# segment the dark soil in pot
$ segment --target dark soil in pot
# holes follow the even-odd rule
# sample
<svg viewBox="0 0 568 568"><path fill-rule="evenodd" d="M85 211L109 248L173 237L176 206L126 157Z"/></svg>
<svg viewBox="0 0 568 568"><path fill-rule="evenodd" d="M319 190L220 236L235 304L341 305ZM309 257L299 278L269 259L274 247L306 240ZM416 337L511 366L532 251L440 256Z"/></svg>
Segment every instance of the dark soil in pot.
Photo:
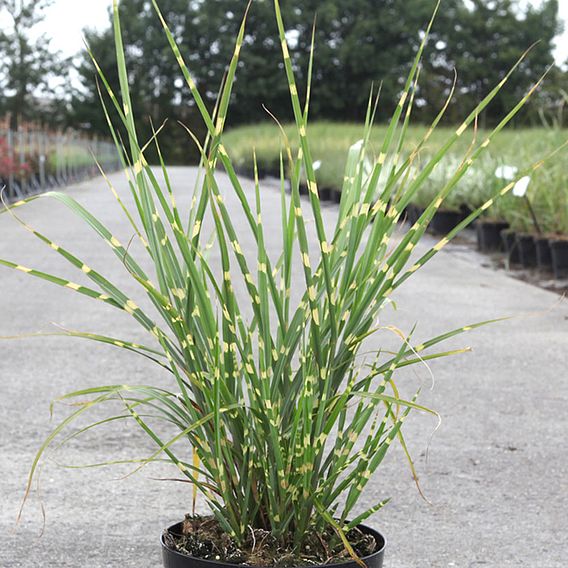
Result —
<svg viewBox="0 0 568 568"><path fill-rule="evenodd" d="M273 538L270 533L261 529L251 530L246 542L241 547L228 535L223 531L213 517L193 517L187 516L186 520L167 529L161 537L164 568L225 568L229 565L238 566L254 566L272 568L288 568L304 566L339 566L343 568L359 568L358 564L347 553L342 543L331 528L325 532L308 536L301 551L294 551L284 543ZM385 544L385 540L379 533L368 527L361 525L346 534L356 554L361 558L369 568L382 568Z"/></svg>
<svg viewBox="0 0 568 568"><path fill-rule="evenodd" d="M521 265L525 268L529 268L536 267L537 265L536 247L533 235L527 234L516 234L516 241L519 252L519 257Z"/></svg>
<svg viewBox="0 0 568 568"><path fill-rule="evenodd" d="M447 210L438 210L434 215L429 226L430 231L436 234L442 234L444 235L448 233L452 230L462 221L463 217L460 212Z"/></svg>
<svg viewBox="0 0 568 568"><path fill-rule="evenodd" d="M508 228L508 224L500 221L479 220L476 226L477 242L478 249L482 252L491 252L503 250L503 242L501 238L501 232Z"/></svg>
<svg viewBox="0 0 568 568"><path fill-rule="evenodd" d="M535 242L537 261L537 265L539 269L544 270L552 270L552 256L549 239L546 237L535 237Z"/></svg>
<svg viewBox="0 0 568 568"><path fill-rule="evenodd" d="M508 259L509 264L520 264L519 248L517 244L515 232L514 231L504 230L501 234L502 241L504 245L504 249Z"/></svg>
<svg viewBox="0 0 568 568"><path fill-rule="evenodd" d="M555 278L560 279L564 279L568 278L568 239L551 239L550 244L553 270Z"/></svg>

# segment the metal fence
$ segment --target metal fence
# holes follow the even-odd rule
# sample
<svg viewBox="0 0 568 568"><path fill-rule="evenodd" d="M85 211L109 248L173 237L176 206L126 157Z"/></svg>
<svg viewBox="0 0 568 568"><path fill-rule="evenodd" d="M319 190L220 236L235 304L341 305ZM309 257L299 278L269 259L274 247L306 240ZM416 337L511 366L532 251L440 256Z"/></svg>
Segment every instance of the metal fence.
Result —
<svg viewBox="0 0 568 568"><path fill-rule="evenodd" d="M21 199L33 194L82 180L100 174L95 159L106 172L115 171L121 167L114 144L76 131L49 131L33 123L22 123L16 131L9 128L7 119L0 121L0 188L4 187L4 194L9 201Z"/></svg>

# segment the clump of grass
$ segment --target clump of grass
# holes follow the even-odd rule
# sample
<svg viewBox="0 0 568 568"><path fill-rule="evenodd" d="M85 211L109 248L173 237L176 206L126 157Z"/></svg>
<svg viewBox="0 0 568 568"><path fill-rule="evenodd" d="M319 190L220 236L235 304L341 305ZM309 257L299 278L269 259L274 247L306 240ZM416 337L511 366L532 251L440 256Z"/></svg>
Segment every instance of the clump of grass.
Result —
<svg viewBox="0 0 568 568"><path fill-rule="evenodd" d="M517 129L507 128L500 133L486 154L481 157L456 190L460 197L481 204L498 189L499 181L495 179L495 169L502 164L521 166L531 159L561 145L564 140L562 132L543 128L531 128ZM279 175L278 163L281 145L277 126L267 122L233 128L224 135L224 143L236 166L252 178L254 166L251 148L255 149L258 168L261 175ZM361 137L360 125L351 123L317 121L310 124L310 135L312 143L312 153L314 160L321 161L318 177L322 186L341 189L346 158L349 147ZM429 186L435 181L442 183L448 180L466 152L469 142L465 137L457 141L439 169L435 170L428 182ZM424 147L424 153L431 155L456 128L437 127ZM424 136L425 130L423 126L409 124L405 138L403 151L407 156ZM376 155L388 127L379 124L374 126L370 136L369 153ZM295 125L286 124L281 128L288 138L292 151L297 151L298 141ZM547 163L544 170L556 171L552 163ZM481 139L489 133L480 129L477 136ZM457 201L456 195L451 195L450 200Z"/></svg>
<svg viewBox="0 0 568 568"><path fill-rule="evenodd" d="M201 175L190 211L180 211L163 160L161 164L162 183L145 158L146 146L139 141L130 96L117 1L114 5L114 23L121 94L114 93L97 65L98 74L127 133L128 148L123 148L115 129L111 129L128 176L134 207L128 208L107 179L145 256L137 261L131 248L114 236L105 225L67 193L48 193L76 214L116 255L152 308L146 308L88 263L31 227L23 225L91 282L89 286L1 259L1 264L63 287L130 315L147 333L147 343L87 333L67 333L132 351L154 361L170 378L161 386L114 384L79 390L65 395L62 400L82 402L44 441L32 465L28 492L44 453L65 428L92 409L112 400L122 404L122 412L79 431L118 420L131 420L157 445L154 453L141 461L139 467L165 457L204 498L220 526L239 544L247 540L250 528L268 530L273 538L300 547L309 532L333 529L350 554L354 554L345 533L383 507L386 501L369 504L358 514L353 514L391 445L400 443L413 476L417 475L401 428L412 410L437 414L418 403L419 391L403 395L396 382L401 369L465 351L440 349L439 344L484 323L461 327L417 344L412 335L388 325L385 310L394 294L457 234L496 201L493 195L427 252L416 258L413 253L435 213L531 95L527 93L493 130L466 145L468 154L432 197L418 221L401 233L396 222L436 169L473 128L478 116L502 88L510 74L486 96L455 131L445 132L436 150L417 168L417 159L433 139L444 108L415 144L407 139L419 64L428 33L416 57L395 111L378 140L371 135L376 106L372 97L358 143L349 148L345 162L337 224L330 230L324 226L319 199L321 180L316 177L308 116L309 100L300 101L278 2L273 2L295 119L294 135L281 136L278 162L281 179L281 252L275 259L267 251L264 225L258 179L253 202L248 201L225 142L224 125L245 31L244 21L215 111L209 113L155 0L152 2L209 133L205 141L194 140L202 156ZM400 342L396 351L377 351L362 364L364 340L382 330L393 332ZM223 168L239 202L246 227L238 229L224 199L216 169ZM208 258L205 228L212 227L219 265ZM308 203L299 198L303 175L310 192ZM315 240L308 239L308 215L313 221ZM284 190L285 171L289 175L291 197ZM300 302L292 301L291 286L300 293ZM507 183L498 193L504 196L513 186ZM149 144L159 148L159 131ZM538 167L527 164L519 177ZM152 274L142 268L149 260Z"/></svg>
<svg viewBox="0 0 568 568"><path fill-rule="evenodd" d="M314 160L322 163L317 171L318 181L321 186L338 190L342 188L348 149L362 137L361 126L357 124L326 121L316 121L310 125L310 133L312 156ZM224 144L231 155L236 167L246 174L252 177L254 169L254 162L251 148L255 149L257 166L261 175L279 176L279 156L281 148L281 139L278 125L268 122L238 127L228 131L224 138ZM409 124L401 151L408 155L423 137L427 128ZM387 126L375 125L370 134L367 151L371 157L377 158L380 151L381 143L387 131ZM434 151L455 129L439 128L434 131L425 145L426 150ZM293 155L298 151L298 140L296 124L284 124L281 131L287 138ZM454 148L458 151L462 151L466 145L463 140L458 140Z"/></svg>
<svg viewBox="0 0 568 568"><path fill-rule="evenodd" d="M539 155L561 145L563 141L563 131L543 128L522 129L504 129L495 140L488 152L479 158L444 202L443 209L457 212L476 209L497 193L504 182L495 175L497 167L506 164L519 168ZM348 148L361 137L360 128L355 124L327 122L314 122L310 127L313 159L322 163L316 174L321 187L340 190L343 182L344 168ZM238 170L249 176L253 176L254 166L251 148L255 147L258 169L263 175L278 175L280 144L275 125L264 123L237 128L228 131L225 137L225 145L230 150ZM568 220L564 214L567 190L563 169L560 162L549 161L531 180L530 197L535 203L547 232L568 234ZM450 180L466 153L469 142L463 137L454 146L413 197L412 203L424 209L444 185ZM534 231L534 222L524 201L507 194L482 213L483 219L509 222L518 230L524 232ZM454 131L446 127L438 127L424 146L424 152L430 155ZM408 156L424 134L424 127L409 125L403 147L403 154ZM375 126L370 135L368 153L376 159L380 142L386 134L386 126ZM283 130L288 138L293 151L297 151L298 142L294 125L284 125ZM478 139L483 139L488 133L480 129ZM419 160L415 160L414 169L420 169Z"/></svg>
<svg viewBox="0 0 568 568"><path fill-rule="evenodd" d="M563 161L559 160L535 172L532 177L529 197L542 232L546 235L555 236L563 236L568 235L568 174Z"/></svg>
<svg viewBox="0 0 568 568"><path fill-rule="evenodd" d="M417 193L413 200L414 204L421 208L427 207L437 195L441 187L443 187L450 181L456 170L460 168L461 159L456 155L451 155L446 157L432 173ZM445 210L459 213L463 212L464 206L473 205L472 197L484 183L484 176L479 166L481 159L475 167L471 167L467 174L463 176L452 192L444 201L441 207ZM474 205L471 209L475 210L487 200L495 194L495 190L491 192L485 192L483 201Z"/></svg>

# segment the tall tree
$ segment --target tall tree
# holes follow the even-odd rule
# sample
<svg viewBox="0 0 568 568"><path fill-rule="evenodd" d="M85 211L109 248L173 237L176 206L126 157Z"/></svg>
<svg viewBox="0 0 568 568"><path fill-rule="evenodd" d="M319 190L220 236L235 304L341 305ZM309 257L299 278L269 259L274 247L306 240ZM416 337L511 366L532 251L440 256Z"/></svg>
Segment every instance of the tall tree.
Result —
<svg viewBox="0 0 568 568"><path fill-rule="evenodd" d="M187 124L199 135L204 133L204 127L169 45L160 22L150 3L144 0L121 0L119 7L134 108L140 119L140 137L148 139L152 136L151 123L157 126L168 120L160 140L171 161L184 163L199 156L197 150L187 143L187 134L177 121ZM206 2L181 0L159 0L160 8L181 49L199 90L207 105L212 111L233 51L235 39L247 4L237 0L210 0ZM289 95L285 77L279 68L280 48L271 0L257 0L251 7L247 21L247 33L241 55L241 62L234 90L233 105L230 119L233 124L266 118L263 104L278 113L289 106ZM83 87L74 94L72 120L101 133L107 132L107 124L101 111L96 82L96 73L89 55L85 53L77 65ZM109 15L109 27L102 32L86 31L86 40L94 56L115 91L119 89L115 55L112 38L113 32Z"/></svg>
<svg viewBox="0 0 568 568"><path fill-rule="evenodd" d="M171 56L170 48L162 26L149 2L142 0L122 0L119 5L126 60L131 88L132 103L139 120L137 125L141 139L146 140L152 137L152 127L156 128L168 121L160 140L170 160L174 162L194 161L198 154L191 144L186 143L187 133L175 122L179 121L191 126L199 134L203 132L195 106L187 90L175 58ZM77 67L82 87L73 94L71 121L102 134L108 133L108 126L101 110L97 74L90 56L86 51L79 56ZM86 42L114 92L119 93L119 82L116 66L116 57L113 38L112 15L109 13L109 27L103 31L85 30ZM183 0L161 0L160 6L178 41L180 41L180 29L185 34L192 17L194 3ZM103 99L117 128L121 131L112 103L102 88Z"/></svg>
<svg viewBox="0 0 568 568"><path fill-rule="evenodd" d="M396 100L434 8L435 0L281 0L291 52L299 89L305 89L313 20L317 19L311 117L339 120L358 120L364 114L372 83L381 86L381 106L387 116ZM451 87L456 67L459 74L459 94L448 113L449 120L458 120L502 77L527 47L540 40L512 78L509 87L500 94L485 117L490 121L502 113L552 62L552 40L558 29L557 0L545 0L541 6L521 9L516 0L443 0L424 59L417 113L424 120L429 120L441 106ZM156 125L166 118L183 121L199 132L203 131L200 119L169 48L158 18L148 0L120 0L120 10L135 108L141 118L150 117ZM247 2L240 0L159 0L159 4L182 51L199 89L207 104L212 108L232 54L234 43ZM266 108L283 121L291 118L289 95L283 71L272 0L253 0L247 18L247 29L233 93L230 125L267 119ZM76 97L76 119L104 130L106 126L99 109L92 63L85 57L80 67L84 88ZM86 34L92 49L114 88L118 89L110 20L105 32ZM174 160L187 161L187 144L180 144L184 131L171 124L162 140L172 148ZM147 137L151 135L149 120L141 125Z"/></svg>
<svg viewBox="0 0 568 568"><path fill-rule="evenodd" d="M338 0L305 0L297 3L300 23L298 27L299 47L305 67L310 47L311 21L316 19L316 39L312 115L344 120L358 120L364 116L372 85L381 86L380 115L389 116L400 92L416 53L423 33L433 12L434 4L423 0L380 0L352 0L345 2Z"/></svg>
<svg viewBox="0 0 568 568"><path fill-rule="evenodd" d="M37 25L44 19L46 9L50 7L54 0L0 0L0 14L7 23L0 31L0 110L11 114L13 127L16 127L20 117L26 119L43 119L52 122L63 115L56 111L60 104L51 104L56 95L54 84L54 78L64 74L66 66L59 53L52 51L50 41L44 33L35 39L33 32Z"/></svg>
<svg viewBox="0 0 568 568"><path fill-rule="evenodd" d="M568 126L568 60L563 66L555 65L551 68L546 78L541 87L529 102L529 107L527 111L527 117L530 123L549 128L562 128Z"/></svg>
<svg viewBox="0 0 568 568"><path fill-rule="evenodd" d="M532 48L510 79L506 88L501 91L483 116L484 121L491 123L510 109L527 90L553 63L554 37L562 30L558 18L558 0L545 0L539 5L523 5L516 0L462 0L457 2L450 0L449 6L444 5L444 13L438 24L444 40L435 47L435 55L427 59L423 95L429 106L439 105L441 96L449 91L455 68L458 78L458 94L451 103L448 118L455 122L477 104L490 89L498 83L528 48ZM528 106L518 119L527 118Z"/></svg>
<svg viewBox="0 0 568 568"><path fill-rule="evenodd" d="M274 12L273 0L253 0L247 13L246 30L243 47L240 53L240 62L233 93L233 106L229 119L232 124L262 120L268 117L265 107L284 120L291 117L289 92L281 60L281 50ZM243 18L246 2L231 0L215 0L196 3L196 10L181 36L181 47L188 55L197 79L197 83L210 102L214 101L234 48L234 42ZM299 2L282 2L283 17L289 29L295 30L298 19L298 12L292 8ZM291 48L291 57L297 61L297 49Z"/></svg>

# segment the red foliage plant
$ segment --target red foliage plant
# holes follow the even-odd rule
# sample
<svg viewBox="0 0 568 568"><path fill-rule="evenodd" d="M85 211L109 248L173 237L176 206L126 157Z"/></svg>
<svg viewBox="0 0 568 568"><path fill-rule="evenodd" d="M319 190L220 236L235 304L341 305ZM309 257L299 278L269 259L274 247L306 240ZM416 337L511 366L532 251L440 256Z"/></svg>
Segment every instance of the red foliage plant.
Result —
<svg viewBox="0 0 568 568"><path fill-rule="evenodd" d="M5 137L0 137L0 177L5 178L13 175L16 176L22 176L30 172L30 168L29 164L25 163L20 164L16 158L13 149L10 148Z"/></svg>

